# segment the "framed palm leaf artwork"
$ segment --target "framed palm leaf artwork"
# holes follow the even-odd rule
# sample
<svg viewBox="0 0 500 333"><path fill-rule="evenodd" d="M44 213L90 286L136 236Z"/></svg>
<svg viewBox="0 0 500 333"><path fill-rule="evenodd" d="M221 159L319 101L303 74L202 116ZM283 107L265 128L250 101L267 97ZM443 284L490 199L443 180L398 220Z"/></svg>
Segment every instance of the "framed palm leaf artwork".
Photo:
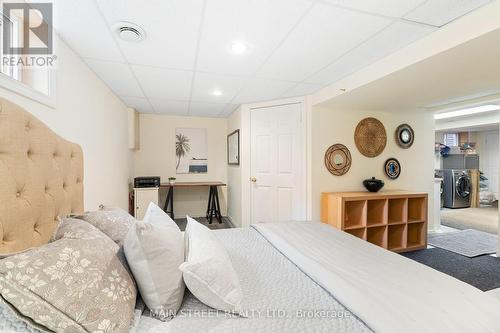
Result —
<svg viewBox="0 0 500 333"><path fill-rule="evenodd" d="M177 128L176 131L175 149L176 159L176 174L202 173L208 173L207 130L198 128Z"/></svg>

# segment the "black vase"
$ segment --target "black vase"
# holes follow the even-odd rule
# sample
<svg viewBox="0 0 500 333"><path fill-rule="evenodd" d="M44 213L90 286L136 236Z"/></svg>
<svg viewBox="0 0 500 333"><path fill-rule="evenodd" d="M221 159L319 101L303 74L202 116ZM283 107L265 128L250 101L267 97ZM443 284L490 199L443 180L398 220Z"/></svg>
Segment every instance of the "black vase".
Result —
<svg viewBox="0 0 500 333"><path fill-rule="evenodd" d="M368 191L373 192L377 192L384 187L384 182L381 180L377 179L374 177L370 178L372 179L367 179L363 181L363 184Z"/></svg>

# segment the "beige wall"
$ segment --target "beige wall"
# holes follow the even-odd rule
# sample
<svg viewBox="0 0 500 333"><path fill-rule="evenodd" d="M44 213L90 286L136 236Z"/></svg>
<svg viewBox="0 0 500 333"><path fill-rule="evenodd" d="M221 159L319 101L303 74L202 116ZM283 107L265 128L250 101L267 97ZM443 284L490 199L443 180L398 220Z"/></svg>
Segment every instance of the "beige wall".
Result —
<svg viewBox="0 0 500 333"><path fill-rule="evenodd" d="M84 155L84 188L85 210L95 210L101 203L128 208L128 185L131 174L131 153L128 148L127 140L127 114L124 105L111 91L82 61L73 51L62 42L59 42L57 52L57 75L56 104L54 109L0 87L0 95L21 106L33 114L57 133L66 139L81 144Z"/></svg>
<svg viewBox="0 0 500 333"><path fill-rule="evenodd" d="M141 176L160 176L162 182L167 182L169 177L176 177L178 181L218 181L227 182L226 140L227 132L227 119L217 118L186 117L148 114L141 114L139 119L140 135L139 149L133 153L134 169L134 177ZM208 174L176 174L175 141L175 128L206 128L208 144ZM175 190L174 205L174 210L177 217L182 217L187 214L196 217L205 216L208 198L208 188L180 188ZM223 216L226 215L227 195L226 187L219 190L219 197ZM160 203L163 207L166 195L162 190Z"/></svg>
<svg viewBox="0 0 500 333"><path fill-rule="evenodd" d="M434 122L432 114L420 113L390 113L341 110L334 110L315 107L312 111L312 203L313 220L320 220L320 197L322 192L335 191L352 191L365 190L362 181L373 176L384 181L385 185L384 189L401 189L417 191L424 191L429 193L429 220L433 217L432 202L433 198L434 158L433 152L434 146ZM383 123L386 129L388 139L386 147L382 154L374 158L364 157L357 149L354 142L354 131L357 123L365 117L375 117ZM337 143L342 143L348 147L352 156L352 167L345 176L332 176L324 166L324 154L328 147ZM394 139L394 130L402 123L409 123L415 131L415 144L409 149L400 149ZM384 162L391 157L397 158L401 164L402 172L398 180L391 180L386 177L383 168ZM432 221L428 224L432 227Z"/></svg>

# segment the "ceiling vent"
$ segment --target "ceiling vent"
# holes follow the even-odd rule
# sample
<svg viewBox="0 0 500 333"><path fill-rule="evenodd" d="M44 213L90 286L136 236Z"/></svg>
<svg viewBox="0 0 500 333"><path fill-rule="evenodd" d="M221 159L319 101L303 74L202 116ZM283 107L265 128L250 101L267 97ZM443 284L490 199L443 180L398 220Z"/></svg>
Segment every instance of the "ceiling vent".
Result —
<svg viewBox="0 0 500 333"><path fill-rule="evenodd" d="M146 36L144 29L135 24L128 22L118 22L115 26L115 31L118 37L122 40L128 42L139 42L145 40Z"/></svg>

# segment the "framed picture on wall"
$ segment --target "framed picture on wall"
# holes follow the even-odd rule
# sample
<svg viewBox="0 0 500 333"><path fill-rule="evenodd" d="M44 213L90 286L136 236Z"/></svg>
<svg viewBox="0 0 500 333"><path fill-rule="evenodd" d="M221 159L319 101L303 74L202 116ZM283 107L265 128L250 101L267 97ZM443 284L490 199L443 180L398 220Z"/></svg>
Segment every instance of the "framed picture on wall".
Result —
<svg viewBox="0 0 500 333"><path fill-rule="evenodd" d="M194 128L176 128L176 135L175 147L176 157L176 174L202 173L207 173L208 169L207 131L206 129Z"/></svg>
<svg viewBox="0 0 500 333"><path fill-rule="evenodd" d="M239 129L231 133L227 136L227 144L228 164L231 165L239 165L240 163L239 148Z"/></svg>

